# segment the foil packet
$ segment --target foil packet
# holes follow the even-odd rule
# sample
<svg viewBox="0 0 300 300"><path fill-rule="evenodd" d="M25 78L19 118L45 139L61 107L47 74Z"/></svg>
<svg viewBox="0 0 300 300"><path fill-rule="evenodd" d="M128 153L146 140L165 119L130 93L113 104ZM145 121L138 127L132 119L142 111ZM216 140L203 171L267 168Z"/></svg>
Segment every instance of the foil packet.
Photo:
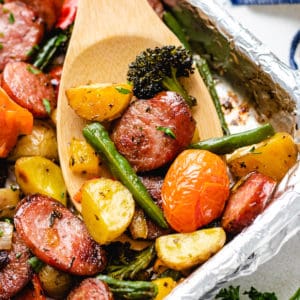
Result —
<svg viewBox="0 0 300 300"><path fill-rule="evenodd" d="M232 4L237 5L258 5L275 4L300 4L300 0L231 0Z"/></svg>
<svg viewBox="0 0 300 300"><path fill-rule="evenodd" d="M167 1L172 12L184 29L192 47L197 53L206 59L214 73L227 83L221 85L234 90L241 98L246 99L254 108L254 117L259 122L270 122L274 127L276 131L286 131L292 134L299 143L299 119L298 115L300 102L300 73L291 69L281 61L260 41L233 19L227 11L214 0ZM242 276L251 274L262 264L277 254L285 243L300 230L300 164L299 160L278 185L272 201L262 214L257 217L251 226L247 228L224 246L221 250L196 270L185 280L174 289L165 299L187 300L200 299L206 300L213 299L221 287L227 282Z"/></svg>

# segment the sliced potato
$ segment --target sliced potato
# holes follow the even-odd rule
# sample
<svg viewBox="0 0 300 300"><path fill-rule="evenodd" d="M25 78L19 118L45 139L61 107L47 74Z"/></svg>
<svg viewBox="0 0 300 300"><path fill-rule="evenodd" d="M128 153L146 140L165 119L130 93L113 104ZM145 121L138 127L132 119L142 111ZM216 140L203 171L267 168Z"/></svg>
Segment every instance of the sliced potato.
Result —
<svg viewBox="0 0 300 300"><path fill-rule="evenodd" d="M155 245L158 258L168 267L177 270L184 270L195 266L204 262L209 259L209 257L219 251L225 243L226 239L225 231L220 227L216 228L212 228L199 230L191 233L179 233L162 236L156 239Z"/></svg>
<svg viewBox="0 0 300 300"><path fill-rule="evenodd" d="M87 120L103 122L104 121L110 121L120 116L127 107L132 97L132 85L121 83L123 84L98 84L78 86L78 87L68 89L66 92L69 104L79 116Z"/></svg>
<svg viewBox="0 0 300 300"><path fill-rule="evenodd" d="M15 209L20 199L20 192L18 189L6 188L1 188L0 191L0 219L3 218L12 218L14 215Z"/></svg>
<svg viewBox="0 0 300 300"><path fill-rule="evenodd" d="M163 300L172 290L176 286L177 282L170 277L162 277L164 278L159 278L152 281L152 282L156 284L158 288L158 293L154 300Z"/></svg>
<svg viewBox="0 0 300 300"><path fill-rule="evenodd" d="M26 156L42 156L52 160L58 160L58 155L56 135L55 129L45 121L37 120L34 124L33 129L31 134L20 137L15 147L12 151L9 157L9 160L15 160L21 157Z"/></svg>
<svg viewBox="0 0 300 300"><path fill-rule="evenodd" d="M100 174L100 166L101 162L99 157L91 145L84 140L80 140L73 138L70 144L70 157L69 166L72 172L85 176L89 178L97 176Z"/></svg>
<svg viewBox="0 0 300 300"><path fill-rule="evenodd" d="M235 177L242 177L255 170L272 178L277 181L281 180L287 172L296 162L298 154L298 149L291 135L287 133L281 132L256 145L236 150L233 154L227 157L227 160L230 170Z"/></svg>
<svg viewBox="0 0 300 300"><path fill-rule="evenodd" d="M51 197L59 201L66 206L66 188L60 167L48 159L40 156L32 156L30 157L23 157L18 159L15 164L15 172L16 180L19 185L21 189L25 194L29 194L40 193Z"/></svg>
<svg viewBox="0 0 300 300"><path fill-rule="evenodd" d="M130 192L123 184L118 181L102 177L100 178L87 181L82 187L82 215L85 223L92 237L100 244L105 244L115 239L119 236L126 230L130 223L134 214L135 206L134 200Z"/></svg>

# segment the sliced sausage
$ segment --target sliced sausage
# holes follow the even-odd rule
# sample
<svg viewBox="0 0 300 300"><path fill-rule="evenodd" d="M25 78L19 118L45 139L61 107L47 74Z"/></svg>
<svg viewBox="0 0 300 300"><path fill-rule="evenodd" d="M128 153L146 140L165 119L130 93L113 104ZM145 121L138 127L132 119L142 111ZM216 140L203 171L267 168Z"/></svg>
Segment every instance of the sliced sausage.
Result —
<svg viewBox="0 0 300 300"><path fill-rule="evenodd" d="M2 79L2 87L13 100L21 106L27 109L37 118L44 118L48 117L50 112L56 107L57 102L54 89L52 85L50 76L41 72L30 64L23 62L8 62L3 70ZM47 107L48 103L50 107Z"/></svg>
<svg viewBox="0 0 300 300"><path fill-rule="evenodd" d="M231 194L225 209L222 219L221 224L225 231L233 235L237 234L252 223L257 216L264 210L270 199L276 186L276 181L269 177L258 172L252 172L247 177L242 180L243 182L235 188Z"/></svg>
<svg viewBox="0 0 300 300"><path fill-rule="evenodd" d="M160 227L155 223L146 215L144 213L142 209L138 207L136 207L133 219L129 227L130 232L133 238L137 239L138 238L142 238L146 239L153 240L163 235L170 233L172 231L169 229L164 229ZM139 177L153 199L160 208L162 208L161 190L163 181L163 177L159 176L141 176Z"/></svg>
<svg viewBox="0 0 300 300"><path fill-rule="evenodd" d="M133 167L138 172L149 171L163 166L175 158L177 154L185 148L190 143L194 133L195 127L195 122L188 106L181 96L173 92L161 92L151 99L134 101L125 112L114 128L112 134L112 138L119 152L126 157Z"/></svg>
<svg viewBox="0 0 300 300"><path fill-rule="evenodd" d="M67 300L81 300L85 299L92 300L113 300L113 296L107 284L106 283L95 278L88 278L84 280L83 280L80 285L76 288L68 295Z"/></svg>
<svg viewBox="0 0 300 300"><path fill-rule="evenodd" d="M106 263L106 257L105 252L100 245L95 242L90 236L83 221L76 216L69 210L60 203L53 199L43 195L38 194L25 197L18 206L14 219L16 229L26 244L37 257L46 263L60 270L77 275L92 275L102 271L105 267Z"/></svg>
<svg viewBox="0 0 300 300"><path fill-rule="evenodd" d="M160 18L162 18L163 17L164 9L162 2L159 0L148 0L148 2L150 5Z"/></svg>
<svg viewBox="0 0 300 300"><path fill-rule="evenodd" d="M1 45L0 56L0 70L1 72L7 62L17 60L26 61L29 57L30 50L41 41L44 33L44 27L41 21L34 12L33 10L21 2L15 1L16 2L6 3L0 6L0 24L1 32L0 41Z"/></svg>
<svg viewBox="0 0 300 300"><path fill-rule="evenodd" d="M54 25L59 15L60 9L62 4L62 0L50 0L19 0L27 5L43 20L46 25L47 30L50 30ZM6 2L13 2L16 0L6 0Z"/></svg>
<svg viewBox="0 0 300 300"><path fill-rule="evenodd" d="M20 237L17 233L14 232L12 242L12 250L8 254L8 261L4 268L0 272L0 299L8 299L13 296L23 288L30 280L32 275L32 271L28 261L31 255L29 250Z"/></svg>

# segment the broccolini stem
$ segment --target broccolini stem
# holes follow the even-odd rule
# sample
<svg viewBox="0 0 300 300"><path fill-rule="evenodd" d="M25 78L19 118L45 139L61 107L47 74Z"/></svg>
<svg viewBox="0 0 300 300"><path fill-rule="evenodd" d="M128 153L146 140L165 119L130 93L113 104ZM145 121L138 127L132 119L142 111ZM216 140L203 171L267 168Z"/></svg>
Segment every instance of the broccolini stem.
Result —
<svg viewBox="0 0 300 300"><path fill-rule="evenodd" d="M126 279L130 279L133 280L137 273L142 270L146 269L150 263L154 258L156 254L154 245L151 245L137 255L136 259L127 265L114 266L108 267L108 275L114 278L122 280Z"/></svg>
<svg viewBox="0 0 300 300"><path fill-rule="evenodd" d="M152 199L147 190L128 162L117 150L104 126L96 122L88 125L83 129L83 134L87 141L93 146L95 150L103 154L108 162L109 167L114 176L120 180L128 189L132 194L135 200L150 218L160 226L163 228L168 228L168 224L165 220L162 212Z"/></svg>
<svg viewBox="0 0 300 300"><path fill-rule="evenodd" d="M274 135L275 132L272 126L268 123L254 129L222 137L209 139L195 143L190 145L189 148L200 149L208 150L217 154L228 154L241 147L250 145L258 143L271 136Z"/></svg>
<svg viewBox="0 0 300 300"><path fill-rule="evenodd" d="M229 135L230 133L229 129L225 120L220 101L217 93L215 87L214 81L210 70L206 60L198 55L194 55L193 58L195 62L196 66L208 89L214 104L218 117L219 118L224 135ZM171 12L165 11L164 16L163 14L163 19L166 24L175 34L186 49L193 52L190 45L185 33L182 27L178 22Z"/></svg>
<svg viewBox="0 0 300 300"><path fill-rule="evenodd" d="M190 107L194 106L196 103L194 102L196 102L194 98L190 96L177 79L176 74L176 70L174 69L172 69L172 77L164 77L162 84L166 90L173 91L177 93L183 97L186 102L189 106Z"/></svg>
<svg viewBox="0 0 300 300"><path fill-rule="evenodd" d="M150 299L154 299L158 292L158 288L156 284L152 282L144 281L125 281L116 279L106 275L99 274L95 277L102 281L107 283L110 289L115 297L120 297L123 299L139 299L143 300Z"/></svg>

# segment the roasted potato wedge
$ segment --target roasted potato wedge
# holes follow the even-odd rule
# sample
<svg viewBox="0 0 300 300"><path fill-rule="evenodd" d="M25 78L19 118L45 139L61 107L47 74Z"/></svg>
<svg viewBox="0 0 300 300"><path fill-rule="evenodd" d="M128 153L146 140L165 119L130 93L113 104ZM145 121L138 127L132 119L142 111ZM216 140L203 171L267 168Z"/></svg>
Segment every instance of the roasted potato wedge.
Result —
<svg viewBox="0 0 300 300"><path fill-rule="evenodd" d="M40 156L32 156L30 157L23 157L18 159L15 164L15 172L16 180L19 185L21 189L25 194L29 194L40 193L51 197L66 205L66 201L67 193L66 188L60 167L48 159Z"/></svg>
<svg viewBox="0 0 300 300"><path fill-rule="evenodd" d="M3 218L10 218L14 217L15 209L20 199L20 192L18 189L6 188L1 188L0 191L0 219Z"/></svg>
<svg viewBox="0 0 300 300"><path fill-rule="evenodd" d="M132 97L132 85L121 83L119 84L101 84L85 85L68 89L66 92L69 104L79 116L87 120L103 122L104 121L111 121L119 117L129 104Z"/></svg>
<svg viewBox="0 0 300 300"><path fill-rule="evenodd" d="M177 270L184 270L195 266L204 262L209 259L209 257L219 251L225 243L226 239L225 231L220 227L204 229L189 233L179 233L162 236L156 239L155 245L158 258L168 267Z"/></svg>
<svg viewBox="0 0 300 300"><path fill-rule="evenodd" d="M291 135L280 131L270 138L256 145L236 150L233 154L227 157L228 166L233 175L240 178L255 170L260 172L278 181L282 179L286 173L296 162L298 154L297 147Z"/></svg>
<svg viewBox="0 0 300 300"><path fill-rule="evenodd" d="M119 236L126 230L130 223L134 214L135 206L135 202L131 194L126 187L118 181L102 177L87 181L82 187L82 215L85 223L92 237L100 244L105 244L115 239Z"/></svg>
<svg viewBox="0 0 300 300"><path fill-rule="evenodd" d="M47 158L51 160L58 160L58 155L56 135L55 129L48 123L44 121L38 120L34 124L33 129L31 134L20 137L15 147L12 151L9 156L9 160L13 160L14 161L21 157L28 156L42 156Z"/></svg>

